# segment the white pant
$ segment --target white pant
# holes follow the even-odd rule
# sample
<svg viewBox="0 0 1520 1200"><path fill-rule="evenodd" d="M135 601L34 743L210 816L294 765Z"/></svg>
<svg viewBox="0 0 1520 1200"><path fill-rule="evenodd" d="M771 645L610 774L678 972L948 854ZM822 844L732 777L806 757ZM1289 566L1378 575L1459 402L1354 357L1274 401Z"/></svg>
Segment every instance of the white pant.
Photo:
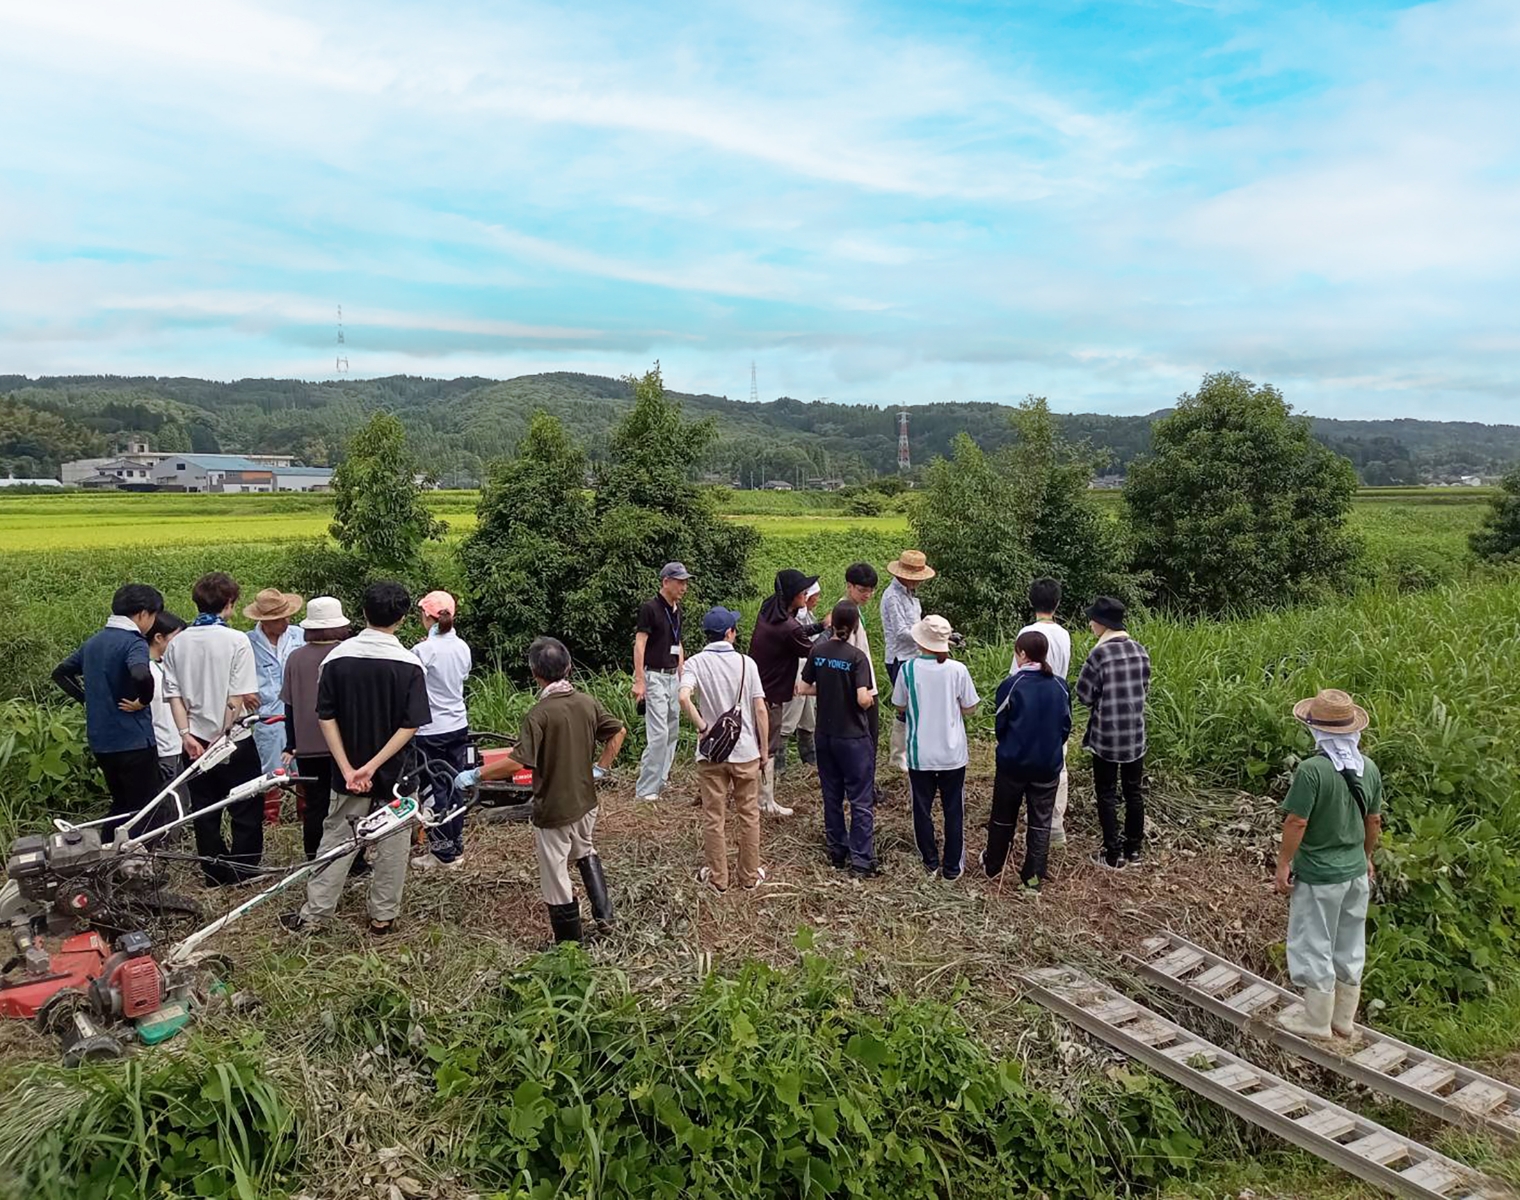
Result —
<svg viewBox="0 0 1520 1200"><path fill-rule="evenodd" d="M1332 991L1337 981L1352 986L1360 985L1365 959L1365 928L1370 895L1369 878L1364 874L1344 883L1312 885L1297 881L1291 896L1286 950L1289 975L1295 985L1324 992Z"/></svg>
<svg viewBox="0 0 1520 1200"><path fill-rule="evenodd" d="M675 673L646 672L645 721L647 744L642 757L635 792L636 797L657 796L666 784L676 755L680 721L679 680Z"/></svg>
<svg viewBox="0 0 1520 1200"><path fill-rule="evenodd" d="M1051 828L1051 835L1053 843L1060 843L1065 841L1064 818L1068 806L1069 774L1065 765L1067 747L1063 745L1063 766L1060 776L1058 789L1053 809Z"/></svg>
<svg viewBox="0 0 1520 1200"><path fill-rule="evenodd" d="M816 696L795 696L782 707L782 740L788 739L799 730L812 734L816 728Z"/></svg>
<svg viewBox="0 0 1520 1200"><path fill-rule="evenodd" d="M540 874L541 892L546 903L551 905L568 904L575 899L568 866L596 852L592 841L598 810L594 808L583 817L569 825L551 828L535 828L535 850Z"/></svg>
<svg viewBox="0 0 1520 1200"><path fill-rule="evenodd" d="M399 914L409 857L410 839L407 832L398 832L371 845L370 856L372 871L368 880L368 911L371 919L382 922L394 920ZM302 918L314 922L326 921L336 912L354 855L348 854L325 867L310 878L307 887L307 899L301 911ZM370 812L373 797L366 795L356 796L334 791L318 852L319 856L335 849L352 836L351 821L362 818Z"/></svg>

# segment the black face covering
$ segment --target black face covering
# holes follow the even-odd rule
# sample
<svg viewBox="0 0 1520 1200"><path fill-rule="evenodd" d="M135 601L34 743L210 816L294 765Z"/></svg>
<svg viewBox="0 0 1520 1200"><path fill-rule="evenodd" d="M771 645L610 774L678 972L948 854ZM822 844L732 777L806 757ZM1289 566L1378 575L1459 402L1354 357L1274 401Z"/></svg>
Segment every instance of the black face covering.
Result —
<svg viewBox="0 0 1520 1200"><path fill-rule="evenodd" d="M792 610L792 601L800 593L804 592L817 582L817 576L808 576L794 569L785 569L776 574L773 595L763 602L760 611L761 618L772 623L779 623L789 618Z"/></svg>

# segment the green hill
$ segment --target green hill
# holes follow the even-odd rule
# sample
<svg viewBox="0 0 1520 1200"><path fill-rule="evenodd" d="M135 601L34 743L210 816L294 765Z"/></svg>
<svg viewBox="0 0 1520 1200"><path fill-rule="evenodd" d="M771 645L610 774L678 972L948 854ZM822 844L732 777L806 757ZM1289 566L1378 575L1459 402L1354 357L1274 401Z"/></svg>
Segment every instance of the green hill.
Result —
<svg viewBox="0 0 1520 1200"><path fill-rule="evenodd" d="M62 459L108 453L115 441L142 434L158 449L295 454L310 464L336 462L350 431L378 408L393 411L403 420L421 460L447 484L465 486L478 481L490 460L510 451L536 409L552 412L598 457L604 449L610 428L632 400L626 381L560 371L499 381L475 377L441 380L402 376L360 381L240 380L228 383L176 377L67 376L38 378L0 375L0 474L54 476ZM713 418L719 434L707 465L714 474L744 483L830 477L853 481L896 469L896 409L782 398L757 405L717 396L679 394L690 416ZM1368 483L1416 482L1434 476L1495 473L1520 460L1520 427L1432 421L1343 421L1313 418L1315 434L1353 460ZM1009 440L1008 406L988 403L930 403L910 407L912 454L917 465L947 451L954 436L964 431L989 449ZM1064 432L1108 451L1116 474L1148 447L1150 425L1150 416L1060 415Z"/></svg>

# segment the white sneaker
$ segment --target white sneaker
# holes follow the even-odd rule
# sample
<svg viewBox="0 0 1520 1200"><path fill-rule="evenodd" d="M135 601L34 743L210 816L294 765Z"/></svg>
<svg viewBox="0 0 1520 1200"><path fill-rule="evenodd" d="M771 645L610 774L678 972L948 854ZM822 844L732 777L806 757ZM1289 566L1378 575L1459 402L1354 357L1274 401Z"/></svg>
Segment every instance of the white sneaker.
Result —
<svg viewBox="0 0 1520 1200"><path fill-rule="evenodd" d="M447 870L459 869L464 864L463 855L448 861L440 860L432 851L411 859L410 865L411 869L426 871L438 869Z"/></svg>
<svg viewBox="0 0 1520 1200"><path fill-rule="evenodd" d="M726 889L718 887L713 880L713 873L711 867L703 866L695 872L695 881L703 885L711 892L718 895L725 895Z"/></svg>
<svg viewBox="0 0 1520 1200"><path fill-rule="evenodd" d="M658 794L648 794L635 797L637 802L646 803L652 803L658 801L660 797Z"/></svg>
<svg viewBox="0 0 1520 1200"><path fill-rule="evenodd" d="M794 814L794 809L782 805L772 800L761 805L762 814L783 818L790 817Z"/></svg>
<svg viewBox="0 0 1520 1200"><path fill-rule="evenodd" d="M752 891L756 889L767 882L767 872L762 866L757 869L757 877L754 883L747 885L742 889L745 891ZM792 810L786 810L789 815Z"/></svg>

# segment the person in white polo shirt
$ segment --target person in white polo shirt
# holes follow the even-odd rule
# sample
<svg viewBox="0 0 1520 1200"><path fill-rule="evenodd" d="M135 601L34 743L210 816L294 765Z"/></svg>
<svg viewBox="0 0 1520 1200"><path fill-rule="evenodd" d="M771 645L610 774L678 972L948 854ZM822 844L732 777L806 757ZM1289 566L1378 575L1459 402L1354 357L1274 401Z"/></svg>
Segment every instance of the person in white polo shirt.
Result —
<svg viewBox="0 0 1520 1200"><path fill-rule="evenodd" d="M470 646L455 632L456 599L447 591L435 590L424 595L418 604L428 636L412 648L423 667L432 720L417 731L414 746L432 762L447 763L453 776L466 769L469 727L464 688L473 666ZM464 813L447 823L428 832L428 851L412 863L420 869L462 866ZM434 797L435 805L443 811L452 805L451 796ZM425 791L431 789L432 774L422 783Z"/></svg>
<svg viewBox="0 0 1520 1200"><path fill-rule="evenodd" d="M1054 619L1062 597L1062 585L1053 578L1043 577L1032 581L1029 591L1029 603L1036 620L1019 631L1019 636L1026 632L1038 632L1045 636L1047 644L1046 661L1052 676L1070 684L1069 675L1072 643L1070 633ZM1064 749L1063 762L1051 822L1049 848L1054 849L1065 846L1064 816L1068 805L1068 772L1064 764ZM1010 676L1017 673L1019 666L1016 656L1010 665Z"/></svg>
<svg viewBox="0 0 1520 1200"><path fill-rule="evenodd" d="M223 572L205 574L194 586L193 596L199 615L168 645L163 658L165 691L185 755L193 761L236 720L259 707L259 685L253 651L247 636L227 624L240 593L238 582ZM250 876L262 860L264 807L263 797L254 796L194 821L196 848L207 883L213 887L234 884ZM228 760L188 781L192 804L197 810L224 798L233 787L258 777L262 771L258 749L252 737L242 740ZM224 812L231 820L231 849L222 834Z"/></svg>
<svg viewBox="0 0 1520 1200"><path fill-rule="evenodd" d="M932 614L914 623L911 633L919 654L903 662L897 673L893 691L893 706L906 715L906 751L913 806L915 840L926 871L949 881L959 878L964 868L964 780L969 758L964 716L979 704L979 696L966 666L949 658L952 627L947 619ZM937 792L944 811L944 840L941 848L933 822L933 803Z"/></svg>

